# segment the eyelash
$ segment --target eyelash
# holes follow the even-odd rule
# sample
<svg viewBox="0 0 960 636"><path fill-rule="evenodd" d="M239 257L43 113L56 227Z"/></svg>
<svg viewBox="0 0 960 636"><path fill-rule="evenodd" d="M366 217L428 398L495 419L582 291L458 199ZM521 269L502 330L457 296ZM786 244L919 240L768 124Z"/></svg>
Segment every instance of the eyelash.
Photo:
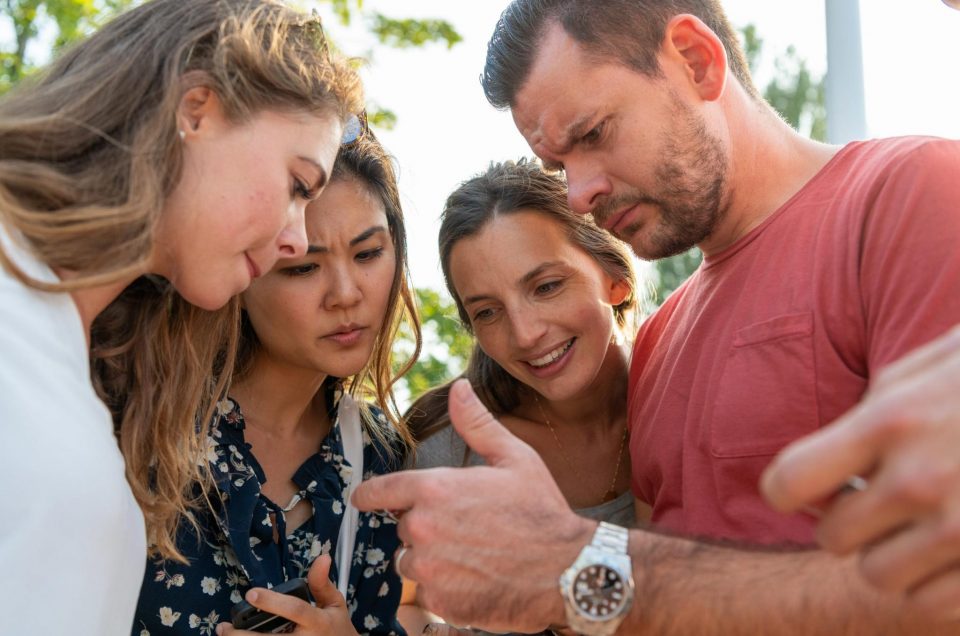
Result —
<svg viewBox="0 0 960 636"><path fill-rule="evenodd" d="M478 311L473 315L471 322L481 322L486 321L492 318L494 314L494 310L489 308L485 308Z"/></svg>
<svg viewBox="0 0 960 636"><path fill-rule="evenodd" d="M379 247L364 251L357 254L356 258L362 263L373 261L383 255L384 247Z"/></svg>
<svg viewBox="0 0 960 636"><path fill-rule="evenodd" d="M548 281L540 284L534 289L537 294L545 295L558 290L561 286L563 281L559 280L554 280L552 281Z"/></svg>
<svg viewBox="0 0 960 636"><path fill-rule="evenodd" d="M293 193L294 197L298 197L308 200L312 199L313 195L309 188L299 179L295 178L294 181Z"/></svg>
<svg viewBox="0 0 960 636"><path fill-rule="evenodd" d="M301 265L295 266L282 269L281 271L285 276L292 277L300 277L307 276L319 268L314 262Z"/></svg>
<svg viewBox="0 0 960 636"><path fill-rule="evenodd" d="M582 142L589 145L597 142L602 134L604 127L604 122L602 122L587 132L581 139Z"/></svg>
<svg viewBox="0 0 960 636"><path fill-rule="evenodd" d="M310 274L319 269L319 265L315 263L307 263L286 268L280 270L284 275L290 277L302 277ZM384 247L377 247L377 248L366 250L357 254L355 258L361 263L367 263L377 259L383 255Z"/></svg>

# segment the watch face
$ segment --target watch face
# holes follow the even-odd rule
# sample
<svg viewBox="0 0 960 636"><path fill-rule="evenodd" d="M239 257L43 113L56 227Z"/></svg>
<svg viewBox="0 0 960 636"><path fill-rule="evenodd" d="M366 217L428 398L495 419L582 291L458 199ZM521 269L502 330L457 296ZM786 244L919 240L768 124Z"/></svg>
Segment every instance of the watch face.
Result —
<svg viewBox="0 0 960 636"><path fill-rule="evenodd" d="M578 572L573 584L573 597L574 603L581 614L595 620L602 620L616 615L626 602L626 593L623 579L617 571L601 564L595 564L584 568Z"/></svg>

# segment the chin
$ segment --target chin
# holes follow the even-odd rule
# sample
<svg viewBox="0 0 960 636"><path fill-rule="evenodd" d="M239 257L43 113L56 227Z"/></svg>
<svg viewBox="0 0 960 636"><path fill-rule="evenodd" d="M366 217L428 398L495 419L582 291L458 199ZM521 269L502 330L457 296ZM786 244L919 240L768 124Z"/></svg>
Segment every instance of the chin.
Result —
<svg viewBox="0 0 960 636"><path fill-rule="evenodd" d="M175 286L179 294L189 303L201 309L209 311L215 311L224 307L235 294L231 294L221 286L211 289L199 289L186 285L184 286Z"/></svg>

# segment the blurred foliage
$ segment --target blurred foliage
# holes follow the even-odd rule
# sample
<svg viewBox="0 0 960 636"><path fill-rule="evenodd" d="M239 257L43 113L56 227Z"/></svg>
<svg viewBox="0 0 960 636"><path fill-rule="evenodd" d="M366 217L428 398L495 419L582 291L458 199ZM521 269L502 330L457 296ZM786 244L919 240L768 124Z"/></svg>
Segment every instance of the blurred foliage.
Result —
<svg viewBox="0 0 960 636"><path fill-rule="evenodd" d="M825 82L823 77L816 78L810 73L805 59L801 58L794 47L790 46L774 59L774 76L761 91L764 98L783 118L788 124L806 136L819 141L826 141L826 129ZM658 276L657 297L661 302L696 270L702 260L702 254L696 247L688 252L655 262L655 268ZM755 25L749 24L741 30L744 50L751 73L755 74L762 58L763 40L758 36Z"/></svg>
<svg viewBox="0 0 960 636"><path fill-rule="evenodd" d="M415 365L402 379L411 401L430 388L443 384L463 371L473 347L474 339L461 325L454 302L441 292L427 288L419 288L415 290L421 314L424 342L423 352ZM404 325L396 346L398 357L402 362L412 349L412 335Z"/></svg>
<svg viewBox="0 0 960 636"><path fill-rule="evenodd" d="M0 94L28 75L65 45L90 33L121 9L137 4L142 0L0 0L0 29L8 27L13 36L13 42L0 40ZM403 381L410 396L414 397L460 373L469 357L473 340L461 327L454 303L433 289L416 289L423 319L425 344L421 358ZM393 48L410 48L441 42L448 50L463 39L453 26L445 20L393 18L365 8L362 0L311 0L298 3L307 11L328 4L339 23L346 26L359 19L381 45ZM393 111L378 105L368 107L368 120L374 127L393 128L398 117ZM397 343L397 357L403 361L413 349L411 334L405 329ZM38 46L48 50L36 51ZM338 48L334 40L331 46Z"/></svg>
<svg viewBox="0 0 960 636"><path fill-rule="evenodd" d="M129 5L132 0L2 0L3 10L0 14L0 28L10 29L14 40L0 42L0 93L6 92L14 84L36 70L37 66L31 53L31 46L42 33L47 42L51 43L54 53L68 43L91 32L117 11ZM40 64L46 61L45 56L41 56Z"/></svg>

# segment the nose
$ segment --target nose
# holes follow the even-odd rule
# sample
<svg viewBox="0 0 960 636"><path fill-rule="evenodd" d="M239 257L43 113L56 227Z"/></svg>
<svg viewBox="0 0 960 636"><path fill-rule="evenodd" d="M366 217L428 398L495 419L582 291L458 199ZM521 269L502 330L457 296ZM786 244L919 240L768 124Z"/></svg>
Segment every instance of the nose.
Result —
<svg viewBox="0 0 960 636"><path fill-rule="evenodd" d="M572 210L579 214L590 214L603 199L612 193L612 186L610 181L598 166L587 161L573 162L568 161L563 165L568 186L568 201Z"/></svg>
<svg viewBox="0 0 960 636"><path fill-rule="evenodd" d="M277 238L277 248L281 258L299 258L306 254L308 242L305 224L305 215L306 205L301 203L293 203L288 210L286 221Z"/></svg>
<svg viewBox="0 0 960 636"><path fill-rule="evenodd" d="M359 303L363 297L362 289L355 274L349 267L335 265L328 268L329 282L329 288L324 297L324 306L328 309L333 309L351 307Z"/></svg>
<svg viewBox="0 0 960 636"><path fill-rule="evenodd" d="M545 333L545 325L536 312L526 308L518 308L508 312L509 318L511 339L517 348L523 350L529 350L535 347Z"/></svg>

